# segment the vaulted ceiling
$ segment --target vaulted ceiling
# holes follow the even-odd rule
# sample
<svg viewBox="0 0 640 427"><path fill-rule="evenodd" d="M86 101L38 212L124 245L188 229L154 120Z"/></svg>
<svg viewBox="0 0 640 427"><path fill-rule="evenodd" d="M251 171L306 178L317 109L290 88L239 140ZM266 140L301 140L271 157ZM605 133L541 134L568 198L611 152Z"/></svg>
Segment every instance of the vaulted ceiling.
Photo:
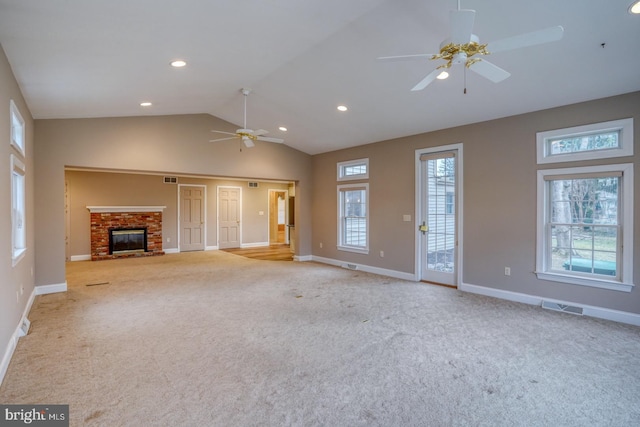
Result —
<svg viewBox="0 0 640 427"><path fill-rule="evenodd" d="M263 128L295 149L312 154L640 90L640 56L636 54L640 31L640 16L627 13L631 0L539 0L526 2L509 0L461 0L461 8L477 10L473 30L483 43L554 26L563 25L565 35L560 41L492 54L488 60L511 73L509 78L497 84L460 66L451 68L449 79L436 81L420 92L409 90L443 61L379 62L376 57L420 53L437 53L441 42L450 35L449 12L458 8L458 0L333 0L311 1L289 0L120 0L98 1L74 0L0 0L0 41L35 119L208 113L240 126L243 120L241 87L250 88L247 116L249 128ZM168 65L173 59L184 59L188 66L177 69ZM336 111L339 104L349 106L346 112ZM142 100L154 103L151 107L140 107ZM277 128L287 126L286 134ZM207 141L212 134L201 135Z"/></svg>

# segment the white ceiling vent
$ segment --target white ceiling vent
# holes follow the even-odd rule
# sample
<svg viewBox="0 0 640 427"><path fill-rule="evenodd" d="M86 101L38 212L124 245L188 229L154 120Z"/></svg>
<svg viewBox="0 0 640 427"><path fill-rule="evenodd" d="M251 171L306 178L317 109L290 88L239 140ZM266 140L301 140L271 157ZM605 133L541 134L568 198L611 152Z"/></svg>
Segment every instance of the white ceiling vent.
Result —
<svg viewBox="0 0 640 427"><path fill-rule="evenodd" d="M251 188L258 188L259 185L258 182L248 182L248 187Z"/></svg>
<svg viewBox="0 0 640 427"><path fill-rule="evenodd" d="M541 304L542 308L548 309L556 311L565 312L578 315L583 315L583 309L582 307L567 305L559 303L548 301L543 300Z"/></svg>
<svg viewBox="0 0 640 427"><path fill-rule="evenodd" d="M166 184L177 184L178 180L177 177L164 176L163 181Z"/></svg>

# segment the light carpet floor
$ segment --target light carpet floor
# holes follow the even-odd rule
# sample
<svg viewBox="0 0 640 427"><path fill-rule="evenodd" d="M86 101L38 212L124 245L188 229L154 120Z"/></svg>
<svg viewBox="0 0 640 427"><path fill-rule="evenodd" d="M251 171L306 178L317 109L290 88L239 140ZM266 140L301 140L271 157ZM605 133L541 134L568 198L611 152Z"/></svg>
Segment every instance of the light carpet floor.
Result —
<svg viewBox="0 0 640 427"><path fill-rule="evenodd" d="M252 260L218 251L96 262L76 262L67 264L68 292L37 297L30 314L31 332L20 340L0 390L0 403L69 404L71 426L640 426L640 327L554 312L534 307L461 292L453 289L400 280L313 263Z"/></svg>

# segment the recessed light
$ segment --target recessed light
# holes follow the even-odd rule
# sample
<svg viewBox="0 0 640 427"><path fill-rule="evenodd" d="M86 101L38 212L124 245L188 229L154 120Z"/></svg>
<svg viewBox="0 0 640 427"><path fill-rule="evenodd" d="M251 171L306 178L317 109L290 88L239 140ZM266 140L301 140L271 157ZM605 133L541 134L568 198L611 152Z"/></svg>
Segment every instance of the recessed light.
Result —
<svg viewBox="0 0 640 427"><path fill-rule="evenodd" d="M286 132L288 129L284 126L280 126L278 129L281 131Z"/></svg>
<svg viewBox="0 0 640 427"><path fill-rule="evenodd" d="M175 60L170 63L172 67L178 68L186 66L186 62L183 60Z"/></svg>
<svg viewBox="0 0 640 427"><path fill-rule="evenodd" d="M449 77L449 73L446 71L442 71L437 77L437 79L443 80Z"/></svg>
<svg viewBox="0 0 640 427"><path fill-rule="evenodd" d="M339 111L344 112L348 110L347 106L343 105L339 105L337 108Z"/></svg>
<svg viewBox="0 0 640 427"><path fill-rule="evenodd" d="M636 1L634 1L629 7L628 11L632 14L640 14L640 0Z"/></svg>
<svg viewBox="0 0 640 427"><path fill-rule="evenodd" d="M144 107L148 107L153 105L152 104L151 102L142 102L141 101L140 106Z"/></svg>

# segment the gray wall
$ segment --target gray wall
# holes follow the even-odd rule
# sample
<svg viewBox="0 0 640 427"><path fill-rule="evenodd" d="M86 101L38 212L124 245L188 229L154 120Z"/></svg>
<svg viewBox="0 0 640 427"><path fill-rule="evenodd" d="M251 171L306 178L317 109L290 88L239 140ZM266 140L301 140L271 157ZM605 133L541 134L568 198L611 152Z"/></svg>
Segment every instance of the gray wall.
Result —
<svg viewBox="0 0 640 427"><path fill-rule="evenodd" d="M10 347L12 336L18 326L34 288L34 281L32 273L34 268L34 238L35 234L34 219L34 179L35 173L33 157L34 153L34 127L32 118L2 48L0 46L0 136L0 214L0 241L1 245L0 266L0 362ZM10 155L17 153L10 144L10 102L11 98L17 106L25 122L26 150L25 166L26 170L26 216L27 250L25 255L16 266L12 266L11 182L10 177Z"/></svg>
<svg viewBox="0 0 640 427"><path fill-rule="evenodd" d="M254 148L241 150L238 141L211 143L211 128L233 131L238 127L206 114L190 115L81 119L35 120L36 208L35 226L36 266L35 284L40 285L65 284L65 228L64 197L65 167L85 168L122 171L212 177L245 178L255 180L276 180L296 183L296 255L309 255L311 231L310 218L310 178L311 156L284 145L258 142Z"/></svg>
<svg viewBox="0 0 640 427"><path fill-rule="evenodd" d="M163 211L163 249L178 249L178 185L163 183L163 175L158 175L69 170L66 173L66 187L68 203L68 257L90 255L90 214L86 206L167 206ZM242 244L263 243L268 242L268 189L288 190L288 183L260 182L258 188L248 188L246 180L225 180L209 178L177 177L180 185L206 185L206 246L217 246L217 187L222 186L242 187ZM265 215L258 215L261 210Z"/></svg>
<svg viewBox="0 0 640 427"><path fill-rule="evenodd" d="M629 293L538 280L535 275L536 209L536 173L537 169L576 166L575 163L540 166L536 165L536 132L624 118L633 117L635 140L640 134L640 92L629 94L388 141L313 156L313 255L414 274L416 223L402 222L402 214L415 214L415 150L463 142L464 162L463 283L635 313L640 312L640 286ZM366 255L337 251L337 229L336 162L366 157L370 158L370 253ZM639 160L640 150L635 142L635 156L605 160L606 163L634 163L636 167L635 182L636 193L640 186ZM640 274L640 249L634 252L635 282ZM636 231L640 222L640 198L636 196L634 210ZM511 277L504 276L504 266L511 266ZM640 233L635 232L634 247L638 247ZM384 259L379 256L381 249L386 253Z"/></svg>

